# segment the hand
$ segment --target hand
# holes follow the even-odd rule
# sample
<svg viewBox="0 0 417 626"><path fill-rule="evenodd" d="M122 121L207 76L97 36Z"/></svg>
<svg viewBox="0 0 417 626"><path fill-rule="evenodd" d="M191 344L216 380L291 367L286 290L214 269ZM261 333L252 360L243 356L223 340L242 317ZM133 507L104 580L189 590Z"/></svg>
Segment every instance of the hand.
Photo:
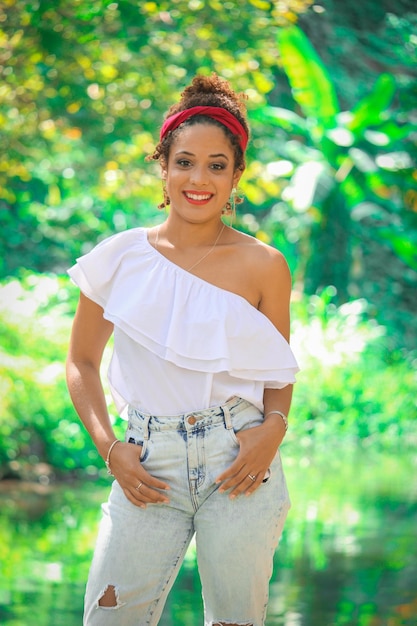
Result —
<svg viewBox="0 0 417 626"><path fill-rule="evenodd" d="M275 456L285 434L285 428L269 420L258 426L242 430L236 434L240 445L238 456L227 470L217 477L216 483L223 483L219 489L220 493L231 490L229 496L232 499L243 493L248 496L260 486ZM253 481L249 476L256 477Z"/></svg>
<svg viewBox="0 0 417 626"><path fill-rule="evenodd" d="M170 490L169 484L151 476L144 468L140 461L140 456L142 447L135 444L120 442L113 449L111 455L111 470L124 492L129 501L142 508L146 508L146 504L168 503L170 499L159 490Z"/></svg>

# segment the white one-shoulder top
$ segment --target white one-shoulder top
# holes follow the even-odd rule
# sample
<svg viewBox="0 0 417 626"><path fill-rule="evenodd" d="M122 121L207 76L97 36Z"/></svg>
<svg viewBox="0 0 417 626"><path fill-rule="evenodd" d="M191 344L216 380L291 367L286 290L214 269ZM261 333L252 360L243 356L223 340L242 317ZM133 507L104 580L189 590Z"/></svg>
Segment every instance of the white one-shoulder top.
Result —
<svg viewBox="0 0 417 626"><path fill-rule="evenodd" d="M294 382L298 366L288 343L267 317L242 297L204 281L168 260L149 243L147 228L134 228L107 238L85 255L67 272L84 294L104 309L104 318L114 323L114 346L108 373L111 391L117 408L121 415L127 404L153 415L175 415L220 405L232 396L240 396L263 410L263 388L280 388Z"/></svg>

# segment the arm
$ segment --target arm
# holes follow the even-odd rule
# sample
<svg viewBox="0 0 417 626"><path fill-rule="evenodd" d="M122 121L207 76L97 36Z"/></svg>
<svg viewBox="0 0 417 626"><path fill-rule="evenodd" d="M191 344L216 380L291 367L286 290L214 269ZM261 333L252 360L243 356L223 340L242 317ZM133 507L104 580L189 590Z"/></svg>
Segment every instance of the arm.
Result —
<svg viewBox="0 0 417 626"><path fill-rule="evenodd" d="M230 497L233 498L241 494L249 495L260 486L265 475L270 466L285 435L286 429L284 421L279 415L274 413L268 416L269 411L280 411L287 416L291 405L293 386L288 385L282 389L264 389L264 421L261 425L237 433L240 445L239 454L232 465L218 477L218 481L223 483L219 490L223 491L230 490ZM258 273L262 276L261 283L261 295L259 310L266 315L286 339L289 340L290 324L289 306L291 293L291 278L288 266L283 256L275 250L269 249L270 256L266 263L266 269ZM249 474L256 477L255 482L248 478Z"/></svg>
<svg viewBox="0 0 417 626"><path fill-rule="evenodd" d="M106 460L111 445L116 439L109 416L100 375L100 367L104 349L113 331L113 325L103 317L103 309L81 293L73 325L66 367L68 388L75 408L80 418L90 435L101 457ZM140 449L136 445L121 442L114 446L111 453L111 465L112 471L124 491L127 498L136 505L144 507L149 502L164 502L168 500L156 489L168 489L168 485L150 476L139 463ZM143 485L139 491L135 488L141 481Z"/></svg>

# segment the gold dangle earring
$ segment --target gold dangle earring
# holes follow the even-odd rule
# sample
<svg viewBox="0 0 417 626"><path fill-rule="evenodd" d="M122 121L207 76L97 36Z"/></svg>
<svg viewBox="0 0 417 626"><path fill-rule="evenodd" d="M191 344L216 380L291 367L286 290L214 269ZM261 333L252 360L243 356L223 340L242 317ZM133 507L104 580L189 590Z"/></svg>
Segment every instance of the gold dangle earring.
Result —
<svg viewBox="0 0 417 626"><path fill-rule="evenodd" d="M235 220L236 214L236 207L235 209L236 201L236 192L237 192L236 188L233 188L229 199L226 203L222 213L230 218L230 225L232 226Z"/></svg>

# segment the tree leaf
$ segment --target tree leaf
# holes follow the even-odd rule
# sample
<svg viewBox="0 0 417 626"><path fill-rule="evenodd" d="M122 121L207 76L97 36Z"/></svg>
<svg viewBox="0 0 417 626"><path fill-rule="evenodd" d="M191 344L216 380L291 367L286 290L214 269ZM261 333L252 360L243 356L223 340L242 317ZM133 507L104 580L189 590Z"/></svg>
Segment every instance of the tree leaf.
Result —
<svg viewBox="0 0 417 626"><path fill-rule="evenodd" d="M370 126L378 125L385 120L383 115L389 106L395 91L395 80L393 76L389 74L380 74L371 93L361 100L352 111L353 115L352 119L348 124L348 128L357 135L361 134L365 130Z"/></svg>
<svg viewBox="0 0 417 626"><path fill-rule="evenodd" d="M305 119L290 110L282 108L269 106L266 106L250 112L250 117L255 120L277 126L290 133L305 135L309 133L308 126Z"/></svg>
<svg viewBox="0 0 417 626"><path fill-rule="evenodd" d="M334 86L322 61L306 36L301 29L295 26L278 29L277 41L281 57L282 64L289 80L294 98L301 108L305 116L315 120L320 136L325 130L336 127L336 116L340 111Z"/></svg>

